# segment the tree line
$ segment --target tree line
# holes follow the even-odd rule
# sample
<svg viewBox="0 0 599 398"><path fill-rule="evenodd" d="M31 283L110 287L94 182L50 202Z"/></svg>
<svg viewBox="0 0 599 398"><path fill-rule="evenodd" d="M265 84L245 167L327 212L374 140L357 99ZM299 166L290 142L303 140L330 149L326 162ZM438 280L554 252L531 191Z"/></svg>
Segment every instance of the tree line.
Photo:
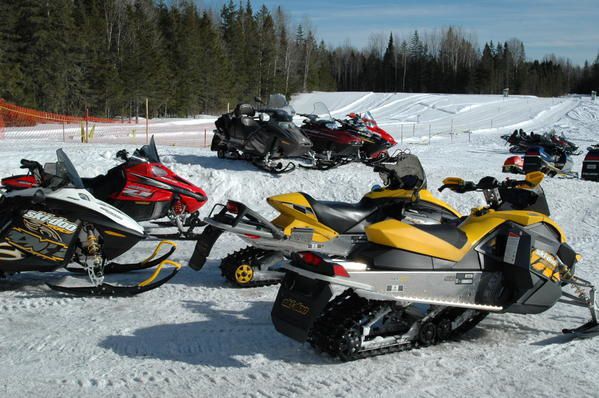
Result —
<svg viewBox="0 0 599 398"><path fill-rule="evenodd" d="M255 9L249 0L243 5L230 0L219 9L201 8L188 0L160 1L144 0L0 0L0 98L25 106L57 113L80 114L88 107L90 114L109 117L141 114L144 101L148 97L152 116L186 116L224 111L227 105L276 92L288 94L316 90L359 90L396 92L499 93L508 86L511 93L547 96L555 96L577 91L587 93L599 87L599 58L583 67L572 65L568 60L554 56L532 61L526 59L524 44L515 38L501 44L486 43L481 51L472 37L459 28L452 27L434 32L415 32L405 39L396 35L372 34L365 48L359 49L348 44L332 47L319 40L309 21L294 24L281 7L270 9L265 6Z"/></svg>

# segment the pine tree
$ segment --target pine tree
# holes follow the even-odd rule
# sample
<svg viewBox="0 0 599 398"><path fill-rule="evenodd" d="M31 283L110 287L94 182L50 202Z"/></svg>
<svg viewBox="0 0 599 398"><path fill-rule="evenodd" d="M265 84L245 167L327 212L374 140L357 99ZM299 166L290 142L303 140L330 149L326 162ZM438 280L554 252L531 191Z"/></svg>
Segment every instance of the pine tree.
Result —
<svg viewBox="0 0 599 398"><path fill-rule="evenodd" d="M395 91L397 86L397 82L395 80L396 73L395 66L396 58L395 47L394 42L393 35L391 32L389 39L387 47L384 54L383 61L383 87L384 91Z"/></svg>

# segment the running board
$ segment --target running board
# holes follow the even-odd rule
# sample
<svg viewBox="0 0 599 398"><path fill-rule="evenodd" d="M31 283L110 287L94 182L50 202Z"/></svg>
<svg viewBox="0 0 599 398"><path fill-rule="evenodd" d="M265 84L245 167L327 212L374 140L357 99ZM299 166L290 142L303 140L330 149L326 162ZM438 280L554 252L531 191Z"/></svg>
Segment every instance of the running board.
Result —
<svg viewBox="0 0 599 398"><path fill-rule="evenodd" d="M458 301L440 300L432 298L405 297L401 297L395 296L396 299L413 303L417 302L418 303L435 305L464 308L482 310L480 311L497 312L501 312L504 308L500 306L496 306L463 302Z"/></svg>

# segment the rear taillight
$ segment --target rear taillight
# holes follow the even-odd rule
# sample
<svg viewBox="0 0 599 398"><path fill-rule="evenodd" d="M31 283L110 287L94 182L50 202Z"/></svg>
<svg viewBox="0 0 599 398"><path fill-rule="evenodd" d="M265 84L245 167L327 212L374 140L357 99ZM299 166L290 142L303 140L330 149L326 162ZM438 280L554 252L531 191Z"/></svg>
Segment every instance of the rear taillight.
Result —
<svg viewBox="0 0 599 398"><path fill-rule="evenodd" d="M243 234L247 237L251 239L258 240L256 239L260 239L260 236L251 234Z"/></svg>
<svg viewBox="0 0 599 398"><path fill-rule="evenodd" d="M305 252L300 254L300 256L304 264L312 267L319 268L315 272L329 276L336 276L349 278L350 276L346 269L343 266L326 261L321 257L311 252Z"/></svg>
<svg viewBox="0 0 599 398"><path fill-rule="evenodd" d="M315 254L310 252L306 252L306 253L301 254L303 261L307 264L315 267L320 265L323 263L323 259Z"/></svg>
<svg viewBox="0 0 599 398"><path fill-rule="evenodd" d="M350 276L349 274L343 266L336 264L334 264L333 267L333 272L335 276L345 277L349 278Z"/></svg>
<svg viewBox="0 0 599 398"><path fill-rule="evenodd" d="M236 202L228 201L226 205L226 207L227 211L233 214L238 214L239 212L239 207L237 203Z"/></svg>

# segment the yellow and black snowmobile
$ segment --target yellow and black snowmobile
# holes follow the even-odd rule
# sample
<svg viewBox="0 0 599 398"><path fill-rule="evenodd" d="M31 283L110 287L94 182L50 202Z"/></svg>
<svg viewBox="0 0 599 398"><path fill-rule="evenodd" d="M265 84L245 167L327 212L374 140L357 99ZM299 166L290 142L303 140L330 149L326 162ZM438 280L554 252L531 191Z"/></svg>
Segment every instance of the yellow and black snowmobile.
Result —
<svg viewBox="0 0 599 398"><path fill-rule="evenodd" d="M488 206L473 209L470 215L453 224L411 225L395 218L372 224L364 229L369 242L357 245L344 262L310 252L297 254L291 262L282 266L287 271L272 311L272 320L278 331L299 341L307 340L316 348L342 360L350 360L434 344L458 335L474 327L489 313L509 313L536 314L551 308L558 301L590 308L592 321L576 329L566 331L589 336L599 334L594 286L574 274L579 255L566 243L566 237L558 224L550 218L547 203L540 184L544 173L536 172L527 175L525 180L509 180L499 183L494 177L486 177L475 183L447 177L441 189L448 188L456 192L484 191ZM331 285L349 288L333 299ZM563 291L569 286L573 289L573 294Z"/></svg>
<svg viewBox="0 0 599 398"><path fill-rule="evenodd" d="M229 255L221 261L221 272L226 278L237 286L262 286L280 282L284 274L276 270L282 260L294 253L305 251L314 251L338 258L345 258L357 243L366 241L365 229L368 225L388 219L400 219L409 224L437 224L456 221L461 215L450 206L432 195L426 188L426 176L419 160L414 154L402 153L397 156L377 163L373 168L383 179L384 187L377 187L367 194L357 203L319 201L305 193L289 193L267 198L268 203L281 214L273 220L269 221L242 203L229 200L226 205L219 204L214 207L210 215L205 221L208 225L201 236L190 264L200 270L213 245L223 232L231 232L247 242L250 246Z"/></svg>

